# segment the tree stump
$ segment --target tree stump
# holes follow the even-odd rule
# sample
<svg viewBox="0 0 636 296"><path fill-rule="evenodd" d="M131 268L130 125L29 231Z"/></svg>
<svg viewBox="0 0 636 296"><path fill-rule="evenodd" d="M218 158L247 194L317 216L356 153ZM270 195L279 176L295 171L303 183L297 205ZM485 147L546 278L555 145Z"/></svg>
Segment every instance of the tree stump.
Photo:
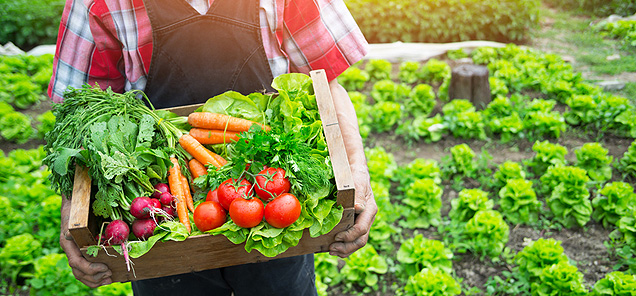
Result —
<svg viewBox="0 0 636 296"><path fill-rule="evenodd" d="M479 109L483 109L491 100L491 94L489 82L489 72L486 66L470 64L463 64L453 69L449 88L449 99L466 99L470 101Z"/></svg>

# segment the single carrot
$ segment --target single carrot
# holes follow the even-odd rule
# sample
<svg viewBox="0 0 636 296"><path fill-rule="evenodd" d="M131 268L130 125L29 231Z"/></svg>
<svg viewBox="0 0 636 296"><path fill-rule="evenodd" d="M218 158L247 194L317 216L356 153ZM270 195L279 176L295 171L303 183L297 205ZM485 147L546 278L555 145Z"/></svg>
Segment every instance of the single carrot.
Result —
<svg viewBox="0 0 636 296"><path fill-rule="evenodd" d="M221 156L217 154L214 154L213 156L214 158L220 166L225 166L223 165L227 164L227 160L226 160Z"/></svg>
<svg viewBox="0 0 636 296"><path fill-rule="evenodd" d="M189 130L189 134L195 138L199 142L202 144L216 144L229 143L233 140L234 141L238 141L239 137L237 132L226 131L222 130L214 130L197 128L193 128Z"/></svg>
<svg viewBox="0 0 636 296"><path fill-rule="evenodd" d="M194 206L189 183L187 179L184 175L181 175L182 183L184 190L184 195L187 207L191 212L194 212Z"/></svg>
<svg viewBox="0 0 636 296"><path fill-rule="evenodd" d="M185 134L180 137L179 142L181 145L187 152L204 165L211 164L218 168L222 167L215 158L216 153L209 150L199 143L195 138L188 134Z"/></svg>
<svg viewBox="0 0 636 296"><path fill-rule="evenodd" d="M178 216L180 221L186 228L189 234L191 232L191 228L189 218L187 211L187 205L185 199L185 189L182 183L183 182L181 176L180 167L176 158L174 157L169 157L173 165L169 170L168 180L171 193L174 197Z"/></svg>
<svg viewBox="0 0 636 296"><path fill-rule="evenodd" d="M253 124L257 124L267 131L272 130L269 126L249 120L222 114L207 112L193 112L188 117L188 122L191 126L199 128L239 132L248 131Z"/></svg>
<svg viewBox="0 0 636 296"><path fill-rule="evenodd" d="M194 158L189 161L189 169L192 175L195 179L200 176L205 175L207 174L207 170L205 166L200 162Z"/></svg>

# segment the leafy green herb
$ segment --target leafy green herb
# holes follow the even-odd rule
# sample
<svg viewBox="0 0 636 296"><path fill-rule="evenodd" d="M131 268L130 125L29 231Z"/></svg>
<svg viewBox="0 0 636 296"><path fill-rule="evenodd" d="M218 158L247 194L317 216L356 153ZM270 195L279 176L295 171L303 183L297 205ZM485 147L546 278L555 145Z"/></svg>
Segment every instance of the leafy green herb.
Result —
<svg viewBox="0 0 636 296"><path fill-rule="evenodd" d="M605 295L611 296L620 295L628 295L634 291L636 291L636 275L629 274L619 271L615 271L608 274L602 279L601 279L595 283L592 291L592 295L598 296Z"/></svg>
<svg viewBox="0 0 636 296"><path fill-rule="evenodd" d="M293 133L273 132L266 132L259 128L255 128L248 133L243 133L240 140L231 148L230 155L234 167L230 175L233 178L240 178L247 163L253 163L254 170L260 170L263 164L273 167L279 167L285 169L286 175L290 180L293 188L301 192L306 196L324 197L329 191L329 180L332 175L330 166L319 160L324 158L318 154L314 156L310 146Z"/></svg>
<svg viewBox="0 0 636 296"><path fill-rule="evenodd" d="M409 97L410 99L406 101L406 108L410 114L417 118L423 116L428 116L433 110L437 102L432 86L425 84L418 84L412 89Z"/></svg>
<svg viewBox="0 0 636 296"><path fill-rule="evenodd" d="M399 68L398 78L401 82L406 83L415 83L418 79L417 73L420 67L420 65L418 62L408 61L407 61L400 63Z"/></svg>
<svg viewBox="0 0 636 296"><path fill-rule="evenodd" d="M431 269L425 268L415 275L410 276L404 288L404 292L408 295L460 295L462 291L458 282L448 273L440 269Z"/></svg>
<svg viewBox="0 0 636 296"><path fill-rule="evenodd" d="M530 243L514 257L515 262L518 266L519 271L525 279L526 277L531 281L535 281L539 279L544 268L563 262L568 262L568 259L564 252L561 242L552 238L539 238L539 239Z"/></svg>
<svg viewBox="0 0 636 296"><path fill-rule="evenodd" d="M602 182L609 180L612 176L612 169L611 164L613 160L613 156L608 156L608 150L603 147L600 143L595 142L593 143L587 143L575 150L577 161L577 166L587 170L589 176L592 180Z"/></svg>
<svg viewBox="0 0 636 296"><path fill-rule="evenodd" d="M371 80L376 81L388 79L391 79L392 64L386 60L382 59L372 59L374 60L369 60L365 67L365 71L369 74Z"/></svg>
<svg viewBox="0 0 636 296"><path fill-rule="evenodd" d="M439 165L436 160L421 158L417 158L404 166L400 166L395 172L395 176L393 176L393 180L398 182L400 185L397 189L402 190L416 180L426 178L433 179L436 184L441 184L442 180L441 177L441 173Z"/></svg>
<svg viewBox="0 0 636 296"><path fill-rule="evenodd" d="M444 244L440 241L424 238L422 234L418 234L413 237L402 242L402 243L397 253L397 259L408 276L412 276L418 273L423 269L438 268L450 274L452 271L452 264L453 252L444 246Z"/></svg>
<svg viewBox="0 0 636 296"><path fill-rule="evenodd" d="M475 170L476 165L477 165L474 159L475 155L474 151L465 143L454 146L450 148L451 156L448 166L444 166L442 170L446 172L444 173L449 176L454 176L458 175L463 176L471 176Z"/></svg>
<svg viewBox="0 0 636 296"><path fill-rule="evenodd" d="M497 170L493 176L495 180L495 187L499 189L507 184L508 180L515 179L525 179L526 175L525 171L519 163L511 161L506 161L499 165Z"/></svg>
<svg viewBox="0 0 636 296"><path fill-rule="evenodd" d="M488 198L488 193L478 189L462 189L459 193L457 198L451 200L451 209L448 215L451 219L451 223L460 224L464 223L472 219L477 212L481 210L491 210L494 204L493 201Z"/></svg>
<svg viewBox="0 0 636 296"><path fill-rule="evenodd" d="M470 251L481 257L487 256L491 258L497 258L504 250L504 248L508 241L509 231L509 227L505 222L499 212L492 210L480 210L465 224L464 234L466 239L465 244Z"/></svg>
<svg viewBox="0 0 636 296"><path fill-rule="evenodd" d="M527 162L527 165L532 168L535 174L540 175L545 173L548 168L553 165L565 165L566 163L565 156L568 152L565 147L555 143L553 144L546 140L542 142L538 141L535 142L532 147L532 150L536 152L535 156L531 160Z"/></svg>
<svg viewBox="0 0 636 296"><path fill-rule="evenodd" d="M355 283L366 287L363 292L367 293L373 291L377 291L379 288L379 280L378 276L387 273L388 269L388 265L386 259L377 253L377 252L372 246L368 244L348 257L344 259L345 263L344 267L340 271L346 281L350 283Z"/></svg>
<svg viewBox="0 0 636 296"><path fill-rule="evenodd" d="M629 175L636 178L636 140L632 142L632 143L627 150L623 155L617 167L620 171L626 175Z"/></svg>
<svg viewBox="0 0 636 296"><path fill-rule="evenodd" d="M423 65L418 74L420 79L426 83L436 84L441 83L445 81L449 81L451 76L451 69L449 65L445 62L434 58L430 59Z"/></svg>
<svg viewBox="0 0 636 296"><path fill-rule="evenodd" d="M31 293L35 295L49 295L53 296L60 295L66 295L70 296L83 294L86 295L90 293L90 288L85 285L75 278L69 265L65 254L53 253L42 256L34 262L34 270L33 277L27 281L32 287Z"/></svg>
<svg viewBox="0 0 636 296"><path fill-rule="evenodd" d="M532 188L532 183L533 182L521 179L510 179L507 183L499 192L501 211L508 221L514 224L537 222L539 218L539 210L541 209L542 203L538 201L535 192Z"/></svg>
<svg viewBox="0 0 636 296"><path fill-rule="evenodd" d="M621 182L614 182L607 184L599 191L597 196L591 201L594 208L593 217L595 221L602 223L605 228L608 228L610 224L615 226L621 217L631 214L636 208L636 194L633 187L627 183Z"/></svg>
<svg viewBox="0 0 636 296"><path fill-rule="evenodd" d="M36 258L40 255L42 246L40 241L36 240L30 233L24 233L10 238L6 242L6 243L0 251L0 274L4 278L11 279L12 283L17 283L18 278L28 277L33 271L33 265Z"/></svg>
<svg viewBox="0 0 636 296"><path fill-rule="evenodd" d="M26 115L22 113L18 112L12 112L2 116L0 120L0 134L4 139L21 144L26 143L31 137L34 131L34 130L31 126L31 119Z"/></svg>
<svg viewBox="0 0 636 296"><path fill-rule="evenodd" d="M405 204L406 208L403 213L404 219L399 221L400 226L412 229L415 228L426 228L439 225L441 218L441 210L442 204L441 197L444 190L431 179L425 178L417 180L409 185L406 189L404 196L401 202Z"/></svg>
<svg viewBox="0 0 636 296"><path fill-rule="evenodd" d="M436 116L428 118L424 117L417 117L413 119L409 119L399 124L398 128L396 130L396 134L404 136L407 141L416 141L421 139L426 143L436 142L441 140L447 128L443 123L443 119L439 113Z"/></svg>
<svg viewBox="0 0 636 296"><path fill-rule="evenodd" d="M589 198L590 194L587 188L587 184L590 180L587 176L587 172L582 169L574 167L560 167L551 166L545 175L541 177L542 187L551 193L547 198L546 202L555 218L554 220L560 222L566 227L571 228L577 225L581 227L585 225L590 219L592 214L592 206Z"/></svg>
<svg viewBox="0 0 636 296"><path fill-rule="evenodd" d="M588 295L588 291L584 284L583 274L574 266L569 264L567 261L562 261L545 268L544 268L540 276L540 280L531 284L532 286L531 290L533 295L545 296L550 295Z"/></svg>
<svg viewBox="0 0 636 296"><path fill-rule="evenodd" d="M370 80L370 75L365 71L357 67L350 67L338 76L338 81L346 90L350 91L354 91L361 90L364 86L366 82Z"/></svg>

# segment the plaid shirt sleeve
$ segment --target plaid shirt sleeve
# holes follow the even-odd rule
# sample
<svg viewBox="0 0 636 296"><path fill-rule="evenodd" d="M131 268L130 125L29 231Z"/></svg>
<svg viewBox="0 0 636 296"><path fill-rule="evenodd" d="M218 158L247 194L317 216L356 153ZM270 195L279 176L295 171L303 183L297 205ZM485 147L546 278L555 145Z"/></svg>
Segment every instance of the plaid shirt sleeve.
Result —
<svg viewBox="0 0 636 296"><path fill-rule="evenodd" d="M309 73L312 69L324 69L329 81L333 80L349 67L363 58L368 51L368 44L348 9L342 0L281 0L285 3L277 6L277 13L283 13L282 24L277 24L277 30L276 34L280 44L289 61L289 68L291 72Z"/></svg>
<svg viewBox="0 0 636 296"><path fill-rule="evenodd" d="M93 84L97 83L103 88L112 87L113 91L122 92L126 81L122 73L120 61L122 57L121 48L117 50L109 50L108 45L115 45L119 43L108 25L102 22L100 17L109 11L103 1L99 2L92 0L67 0L61 21L56 47L56 52L53 63L53 74L48 89L48 94L54 102L62 102L65 90L69 87L80 87L86 83Z"/></svg>

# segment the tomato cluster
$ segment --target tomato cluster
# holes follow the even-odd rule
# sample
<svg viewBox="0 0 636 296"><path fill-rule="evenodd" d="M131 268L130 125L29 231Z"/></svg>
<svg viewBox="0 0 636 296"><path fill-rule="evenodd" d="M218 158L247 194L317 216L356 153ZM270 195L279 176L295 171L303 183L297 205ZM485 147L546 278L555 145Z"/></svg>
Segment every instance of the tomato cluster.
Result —
<svg viewBox="0 0 636 296"><path fill-rule="evenodd" d="M293 194L289 193L291 186L289 179L285 175L285 169L279 168L265 167L262 171L254 176L254 185L246 179L229 179L221 183L218 188L209 191L205 202L199 205L194 213L194 221L197 227L203 232L225 224L227 212L236 225L245 228L250 228L259 224L263 219L272 226L278 228L284 228L290 226L301 216L301 205L299 201Z"/></svg>

